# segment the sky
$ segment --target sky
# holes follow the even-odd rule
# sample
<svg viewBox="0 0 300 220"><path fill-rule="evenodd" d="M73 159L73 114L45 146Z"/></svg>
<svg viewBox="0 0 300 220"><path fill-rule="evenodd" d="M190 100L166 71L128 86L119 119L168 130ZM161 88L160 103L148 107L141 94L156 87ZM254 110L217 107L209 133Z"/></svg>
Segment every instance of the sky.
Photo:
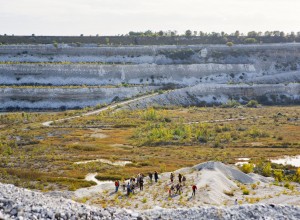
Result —
<svg viewBox="0 0 300 220"><path fill-rule="evenodd" d="M155 31L164 30L176 30L181 33L188 29L206 32L221 32L232 33L238 30L244 33L254 30L263 32L267 30L273 31L278 30L288 32L294 31L296 32L300 31L300 0L0 0L0 35L6 34L23 35L78 35L82 34L87 35L112 35L125 34L131 31L142 31L151 30Z"/></svg>

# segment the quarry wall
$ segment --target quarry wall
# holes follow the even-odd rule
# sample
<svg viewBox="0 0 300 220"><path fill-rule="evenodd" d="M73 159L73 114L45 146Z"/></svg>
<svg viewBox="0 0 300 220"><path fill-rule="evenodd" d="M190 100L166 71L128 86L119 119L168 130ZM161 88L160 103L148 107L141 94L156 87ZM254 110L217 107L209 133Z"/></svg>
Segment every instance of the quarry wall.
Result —
<svg viewBox="0 0 300 220"><path fill-rule="evenodd" d="M143 86L139 93L147 92L157 86L163 87L170 86L178 89L170 94L171 99L164 95L164 99L153 103L190 105L200 105L204 103L213 103L218 104L223 103L233 98L241 102L245 102L250 99L257 99L268 104L298 103L299 91L292 86L300 84L300 43L280 44L236 45L230 47L223 45L170 45L130 46L98 46L94 44L75 45L71 44L25 45L0 45L0 86L6 90L1 90L2 109L16 106L29 108L29 106L58 108L64 104L68 108L81 107L97 103L110 102L119 93L123 92L118 87L112 95L104 95L102 90L97 92L86 91L85 86L123 86L127 98L138 93L133 89L137 86ZM36 85L41 86L50 85L45 92L34 90ZM70 91L60 86L81 86L83 90L78 89ZM18 86L28 85L21 92L17 92ZM182 102L180 97L184 97ZM273 98L277 96L282 98ZM74 95L78 92L78 96Z"/></svg>

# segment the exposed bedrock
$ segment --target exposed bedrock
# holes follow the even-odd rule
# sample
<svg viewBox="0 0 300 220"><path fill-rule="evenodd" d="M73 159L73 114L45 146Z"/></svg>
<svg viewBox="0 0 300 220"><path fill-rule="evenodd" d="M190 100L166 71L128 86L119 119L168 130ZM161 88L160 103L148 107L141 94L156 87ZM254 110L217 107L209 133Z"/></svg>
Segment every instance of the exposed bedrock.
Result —
<svg viewBox="0 0 300 220"><path fill-rule="evenodd" d="M230 100L235 100L241 103L246 103L250 100L258 100L260 103L269 105L280 104L300 104L300 84L279 84L273 85L269 84L253 85L235 85L213 84L200 84L198 85L164 93L159 95L132 103L124 107L133 109L138 108L143 108L151 106L171 105L188 106L197 106L216 105L228 102Z"/></svg>
<svg viewBox="0 0 300 220"><path fill-rule="evenodd" d="M300 50L300 43L290 44L278 44L256 45L234 45L232 48L225 45L200 45L178 46L126 46L114 47L110 46L98 47L94 45L85 45L78 47L63 45L59 45L57 48L52 45L6 45L0 46L0 62L62 62L78 63L83 62L95 62L109 64L115 63L124 64L156 64L160 65L175 64L201 64L210 63L233 64L252 64L259 65L263 70L268 71L270 66L276 67L275 71L295 69L299 66Z"/></svg>
<svg viewBox="0 0 300 220"><path fill-rule="evenodd" d="M182 85L193 85L202 82L215 82L226 83L231 80L242 80L255 77L262 76L261 69L257 69L251 64L216 64L210 63L208 64L174 65L159 65L151 64L129 65L86 65L74 64L70 65L60 64L13 64L4 64L0 65L0 84L13 85L25 84L68 85L80 85L84 84L89 85L116 85L121 83L140 84L165 84L170 83Z"/></svg>
<svg viewBox="0 0 300 220"><path fill-rule="evenodd" d="M98 104L108 104L115 101L118 101L134 97L143 93L149 92L161 88L156 86L148 86L146 87L133 87L127 88L123 87L119 88L55 88L51 89L41 88L0 88L0 110L15 109L53 109L78 108L82 108L88 106L94 106Z"/></svg>

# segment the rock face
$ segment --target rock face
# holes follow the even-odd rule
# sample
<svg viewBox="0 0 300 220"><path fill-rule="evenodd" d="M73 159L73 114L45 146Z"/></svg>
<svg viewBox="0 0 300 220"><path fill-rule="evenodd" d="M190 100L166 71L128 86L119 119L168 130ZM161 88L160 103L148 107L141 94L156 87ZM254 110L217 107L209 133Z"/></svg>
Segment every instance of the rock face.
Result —
<svg viewBox="0 0 300 220"><path fill-rule="evenodd" d="M258 100L259 103L268 105L277 104L300 104L300 84L270 84L248 85L236 85L214 84L198 84L198 85L164 93L157 96L138 101L138 102L131 103L125 107L130 109L141 108L145 108L151 106L165 105L194 106L192 105L201 106L218 105L233 100L237 101L244 104L251 100Z"/></svg>
<svg viewBox="0 0 300 220"><path fill-rule="evenodd" d="M5 109L13 108L16 109L58 109L81 108L88 106L95 106L98 104L108 104L114 101L119 101L131 98L138 95L156 90L160 88L160 86L141 86L137 87L131 87L109 88L62 88L58 87L50 89L44 88L20 88L16 87L10 88L0 88L0 108Z"/></svg>
<svg viewBox="0 0 300 220"><path fill-rule="evenodd" d="M98 47L94 45L83 45L79 47L66 45L60 45L56 47L52 45L10 45L0 46L0 86L7 88L14 86L28 86L45 85L54 87L74 85L81 86L116 86L122 84L142 85L150 88L150 85L163 86L170 85L174 88L186 87L185 90L180 89L167 96L160 96L164 102L159 104L188 105L220 104L232 99L242 102L246 102L251 99L258 99L268 104L297 104L299 100L299 89L295 89L300 82L300 44L296 43L289 44L236 45L230 47L223 45L157 46L146 46ZM54 88L48 88L49 97L38 98L38 94L44 91L36 92L36 101L31 99L35 94L32 90L23 91L34 103L41 100L45 102L53 96L61 96L61 91L65 91L67 98L69 90L61 90ZM101 100L97 103L109 102L105 96L101 97L97 96L86 101L78 99L79 105L71 101L65 106L69 108L90 106L94 104L96 100ZM5 100L7 108L17 106L27 108L30 103L15 101L9 101ZM23 97L18 97L16 90L10 89L6 93L11 92L10 96L18 100L27 99ZM56 108L60 107L63 99L54 99L51 107ZM74 94L78 93L80 98L84 92L79 87L78 91L74 90ZM126 94L135 94L134 88L129 88ZM181 98L188 100L182 104ZM146 102L139 106L147 106ZM41 104L42 109L46 104ZM89 96L88 92L84 96Z"/></svg>
<svg viewBox="0 0 300 220"><path fill-rule="evenodd" d="M85 219L114 219L118 220L135 219L217 219L288 219L300 219L300 207L281 205L269 205L263 204L226 207L213 207L209 206L181 209L164 209L157 207L153 209L142 211L124 210L112 208L103 209L83 204L77 203L68 199L53 197L41 193L19 188L12 185L2 184L0 182L0 218L3 219Z"/></svg>

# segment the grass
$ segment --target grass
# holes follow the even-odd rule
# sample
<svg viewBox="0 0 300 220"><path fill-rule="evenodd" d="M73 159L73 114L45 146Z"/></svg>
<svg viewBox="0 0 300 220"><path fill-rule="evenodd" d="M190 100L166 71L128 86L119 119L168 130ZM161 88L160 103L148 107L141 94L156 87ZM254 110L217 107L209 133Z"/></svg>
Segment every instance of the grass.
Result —
<svg viewBox="0 0 300 220"><path fill-rule="evenodd" d="M73 190L93 184L84 180L84 176L88 173L97 172L100 180L127 178L142 172L147 176L148 172L157 170L158 172L173 171L182 167L194 165L201 162L212 160L221 161L227 163L235 163L235 158L244 157L252 158L253 163L264 158L299 154L300 143L299 122L300 108L296 106L280 107L251 108L223 108L219 107L201 108L196 107L186 108L177 107L167 108L154 108L143 110L127 111L129 110L107 111L100 114L77 118L69 121L55 123L53 127L42 127L40 123L46 121L77 115L92 109L90 108L63 112L43 113L9 113L0 115L0 165L1 173L0 178L2 182L29 186L29 182L33 183L31 187L46 190L59 189L57 190L69 189ZM74 165L74 162L86 160L101 159L99 158L113 160L128 160L134 162L124 167L113 166L100 163L93 163ZM105 134L107 138L95 138L90 136L96 132ZM237 120L226 121L226 119L245 118Z"/></svg>

